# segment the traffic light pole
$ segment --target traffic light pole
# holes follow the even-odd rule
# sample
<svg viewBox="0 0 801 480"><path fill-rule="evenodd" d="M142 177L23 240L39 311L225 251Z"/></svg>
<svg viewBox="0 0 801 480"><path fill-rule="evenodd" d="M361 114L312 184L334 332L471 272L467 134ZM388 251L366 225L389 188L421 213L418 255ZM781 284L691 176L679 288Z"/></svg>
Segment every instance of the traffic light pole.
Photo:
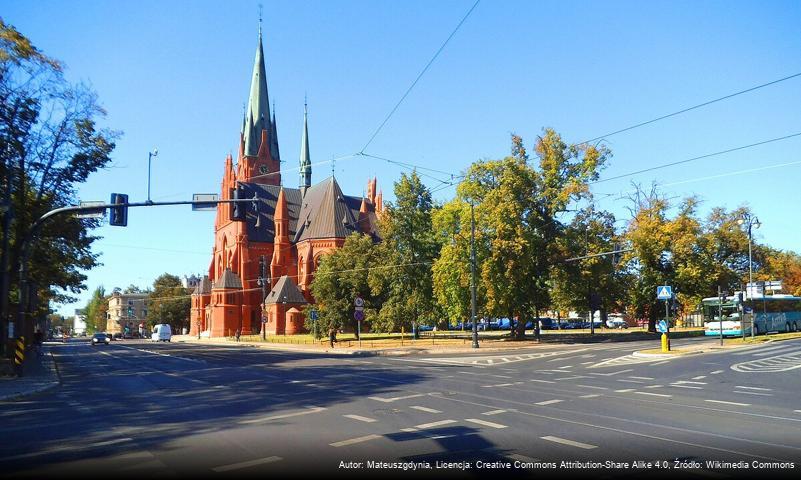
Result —
<svg viewBox="0 0 801 480"><path fill-rule="evenodd" d="M27 301L29 296L27 281L27 268L30 252L30 246L42 225L49 219L62 214L73 213L101 212L111 208L146 207L180 205L196 205L201 206L210 204L254 202L254 199L236 199L231 200L182 201L164 202L113 203L101 205L64 207L52 210L46 213L34 222L20 243L19 294L16 318L16 324L14 329L15 337L24 336L29 340L30 335L25 335L25 318Z"/></svg>

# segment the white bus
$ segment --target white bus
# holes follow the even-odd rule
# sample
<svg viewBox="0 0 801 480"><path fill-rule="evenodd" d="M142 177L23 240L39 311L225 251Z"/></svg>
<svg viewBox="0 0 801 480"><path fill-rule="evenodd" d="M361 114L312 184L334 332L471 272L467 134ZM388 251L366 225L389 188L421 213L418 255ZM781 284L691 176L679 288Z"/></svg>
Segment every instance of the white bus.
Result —
<svg viewBox="0 0 801 480"><path fill-rule="evenodd" d="M729 296L722 302L716 297L704 298L702 303L705 331L706 336L720 336L722 327L724 336L731 336L750 335L752 327L754 335L770 332L797 332L801 326L801 297L779 294L759 298L747 299L740 304L739 296Z"/></svg>

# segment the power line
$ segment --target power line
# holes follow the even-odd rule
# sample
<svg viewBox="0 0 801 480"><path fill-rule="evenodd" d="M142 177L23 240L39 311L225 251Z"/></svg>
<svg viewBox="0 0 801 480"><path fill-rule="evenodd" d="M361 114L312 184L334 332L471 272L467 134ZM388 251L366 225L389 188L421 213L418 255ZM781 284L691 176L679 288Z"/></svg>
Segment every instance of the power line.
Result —
<svg viewBox="0 0 801 480"><path fill-rule="evenodd" d="M640 170L607 178L594 181L588 183L591 185L627 177L669 167L687 163L694 161L737 151L796 137L801 136L801 132L754 143L712 153L699 156L683 160L655 166Z"/></svg>
<svg viewBox="0 0 801 480"><path fill-rule="evenodd" d="M414 87L441 53L452 38L460 28L480 2L480 0L476 0L472 6L464 16L444 42L425 66L397 103L378 127L359 153L363 153L372 142L399 107Z"/></svg>
<svg viewBox="0 0 801 480"><path fill-rule="evenodd" d="M772 85L801 76L801 72L759 85L740 91L702 103L662 116L643 122L618 130L579 143L590 143L621 133L663 120L675 116L706 106L747 93Z"/></svg>

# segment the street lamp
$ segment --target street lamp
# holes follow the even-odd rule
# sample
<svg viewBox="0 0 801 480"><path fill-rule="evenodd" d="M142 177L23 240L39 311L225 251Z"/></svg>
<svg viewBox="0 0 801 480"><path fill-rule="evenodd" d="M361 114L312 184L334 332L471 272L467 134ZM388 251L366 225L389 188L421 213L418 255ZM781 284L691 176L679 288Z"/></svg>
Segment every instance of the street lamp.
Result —
<svg viewBox="0 0 801 480"><path fill-rule="evenodd" d="M747 225L748 234L749 274L749 281L748 286L746 289L746 299L750 296L749 293L754 288L753 283L752 260L752 228L760 228L761 224L758 218L745 211L741 218L737 220L738 225ZM753 307L752 308L751 333L752 339L754 335L754 330Z"/></svg>
<svg viewBox="0 0 801 480"><path fill-rule="evenodd" d="M158 154L158 149L156 148L155 147L153 151L148 153L148 184L147 199L147 203L152 203L151 201L150 194L151 190L150 186L151 172L151 163L152 157L156 157Z"/></svg>

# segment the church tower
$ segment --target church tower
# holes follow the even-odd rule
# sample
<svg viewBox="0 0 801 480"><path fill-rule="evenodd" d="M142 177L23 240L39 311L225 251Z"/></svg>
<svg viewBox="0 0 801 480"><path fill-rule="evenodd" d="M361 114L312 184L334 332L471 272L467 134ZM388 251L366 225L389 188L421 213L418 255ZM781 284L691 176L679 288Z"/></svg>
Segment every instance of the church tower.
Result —
<svg viewBox="0 0 801 480"><path fill-rule="evenodd" d="M311 176L312 172L309 149L308 136L307 109L306 103L304 103L304 123L301 142L300 163L300 177L299 188L303 196L311 186Z"/></svg>
<svg viewBox="0 0 801 480"><path fill-rule="evenodd" d="M277 137L277 127L275 115L271 115L266 77L266 72L262 41L261 27L260 27L258 44L253 69L250 92L245 114L238 161L237 181L277 186L281 184L280 171L280 160Z"/></svg>

